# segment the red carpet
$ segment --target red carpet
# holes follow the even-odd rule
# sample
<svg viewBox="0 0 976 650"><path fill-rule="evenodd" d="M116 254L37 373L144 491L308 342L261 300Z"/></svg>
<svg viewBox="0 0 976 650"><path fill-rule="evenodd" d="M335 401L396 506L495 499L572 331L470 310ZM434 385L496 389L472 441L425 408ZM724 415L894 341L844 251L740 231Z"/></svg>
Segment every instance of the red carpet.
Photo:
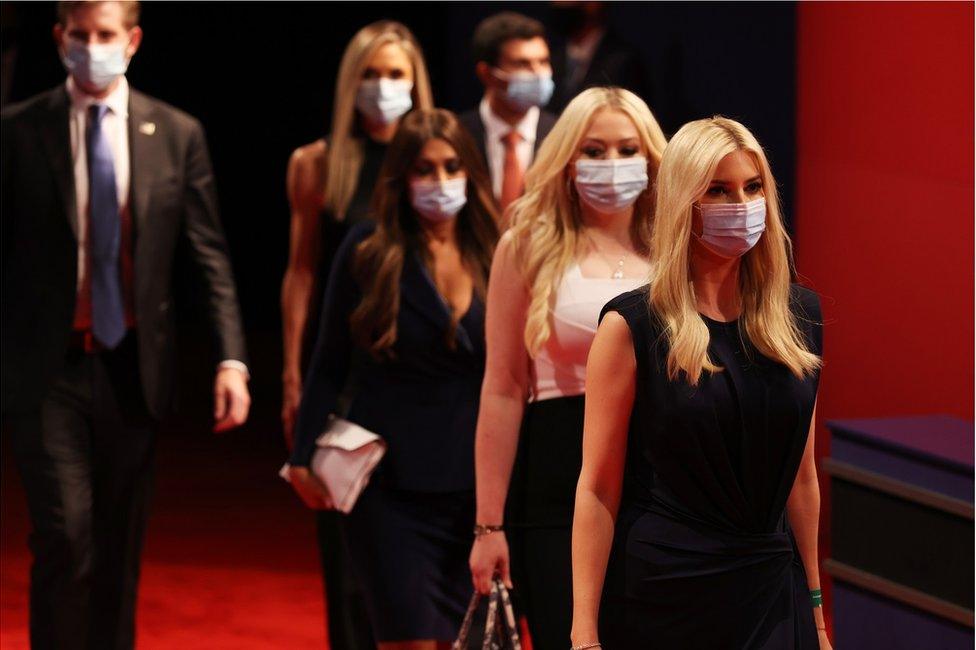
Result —
<svg viewBox="0 0 976 650"><path fill-rule="evenodd" d="M324 609L313 519L276 474L285 454L269 412L241 431L218 437L198 426L162 431L158 445L156 489L145 549L137 621L137 648L144 650L232 649L236 650L325 648ZM29 526L23 492L5 440L0 493L0 649L15 650L28 649L27 592L30 557L26 542Z"/></svg>

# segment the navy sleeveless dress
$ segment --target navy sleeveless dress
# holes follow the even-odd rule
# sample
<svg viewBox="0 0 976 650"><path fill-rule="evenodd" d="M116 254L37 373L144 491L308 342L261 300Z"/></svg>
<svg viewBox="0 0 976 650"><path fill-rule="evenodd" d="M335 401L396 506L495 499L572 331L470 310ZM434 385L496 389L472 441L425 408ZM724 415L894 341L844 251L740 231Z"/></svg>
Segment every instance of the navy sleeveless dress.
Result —
<svg viewBox="0 0 976 650"><path fill-rule="evenodd" d="M602 312L617 311L631 329L636 359L636 391L629 433L624 488L601 610L601 636L606 650L642 648L807 650L819 647L805 572L784 510L795 479L807 439L820 373L799 380L784 366L763 356L748 342L737 321L725 323L703 317L710 333L709 355L724 371L703 374L698 386L668 379L666 368L668 348L661 326L649 309L646 286L613 299ZM819 299L809 290L793 284L790 305L812 353L821 354L822 337Z"/></svg>

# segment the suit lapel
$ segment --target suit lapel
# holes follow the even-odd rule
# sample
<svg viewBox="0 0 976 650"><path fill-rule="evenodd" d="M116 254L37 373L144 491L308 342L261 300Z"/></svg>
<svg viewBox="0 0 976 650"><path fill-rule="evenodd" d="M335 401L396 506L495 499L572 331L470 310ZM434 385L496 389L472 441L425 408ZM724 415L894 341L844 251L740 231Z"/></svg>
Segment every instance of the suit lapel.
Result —
<svg viewBox="0 0 976 650"><path fill-rule="evenodd" d="M415 252L407 255L404 265L401 290L401 300L409 303L442 332L448 328L452 315L447 304L441 296L422 261ZM457 339L466 350L473 352L473 346L469 336L461 323L457 323Z"/></svg>
<svg viewBox="0 0 976 650"><path fill-rule="evenodd" d="M45 122L39 129L42 141L52 168L60 198L65 211L65 215L77 239L79 233L78 210L75 191L74 172L70 138L69 114L70 100L66 89L60 85L51 95Z"/></svg>
<svg viewBox="0 0 976 650"><path fill-rule="evenodd" d="M149 201L154 174L161 159L161 146L165 135L157 132L158 125L153 119L153 107L147 97L135 91L130 90L128 131L130 154L130 207L136 227L136 236L145 230L148 220Z"/></svg>
<svg viewBox="0 0 976 650"><path fill-rule="evenodd" d="M488 166L488 160L486 142L486 130L480 114L478 112L476 121L478 132L474 134L477 145L484 161Z"/></svg>
<svg viewBox="0 0 976 650"><path fill-rule="evenodd" d="M442 329L447 326L450 315L447 307L437 291L422 262L416 253L408 252L404 263L401 292L401 300L408 302L433 324Z"/></svg>
<svg viewBox="0 0 976 650"><path fill-rule="evenodd" d="M540 114L537 129L536 138L534 144L534 151L536 154L543 141L549 133L554 125L556 117L544 110L540 110Z"/></svg>

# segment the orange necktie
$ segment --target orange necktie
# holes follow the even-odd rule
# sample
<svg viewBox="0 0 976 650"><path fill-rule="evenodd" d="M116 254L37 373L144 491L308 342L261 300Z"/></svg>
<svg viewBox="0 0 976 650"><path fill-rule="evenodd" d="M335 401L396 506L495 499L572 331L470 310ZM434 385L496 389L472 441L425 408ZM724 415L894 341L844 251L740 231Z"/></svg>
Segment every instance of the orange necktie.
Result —
<svg viewBox="0 0 976 650"><path fill-rule="evenodd" d="M512 201L519 197L523 190L523 173L516 153L517 145L522 139L519 133L513 130L502 137L505 148L505 153L500 201L500 206L503 213Z"/></svg>

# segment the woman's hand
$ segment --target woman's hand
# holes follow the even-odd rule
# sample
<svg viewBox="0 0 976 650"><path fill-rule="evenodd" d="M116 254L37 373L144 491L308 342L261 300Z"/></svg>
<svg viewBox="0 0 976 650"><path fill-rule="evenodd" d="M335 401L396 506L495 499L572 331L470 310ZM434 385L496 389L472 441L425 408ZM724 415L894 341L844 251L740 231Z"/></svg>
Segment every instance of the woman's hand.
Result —
<svg viewBox="0 0 976 650"><path fill-rule="evenodd" d="M476 591L484 596L491 592L492 580L495 575L499 575L507 588L512 589L510 574L509 549L504 532L498 531L476 537L472 549L469 560L473 583Z"/></svg>
<svg viewBox="0 0 976 650"><path fill-rule="evenodd" d="M819 650L832 650L832 646L828 638L827 633L825 629L818 629Z"/></svg>
<svg viewBox="0 0 976 650"><path fill-rule="evenodd" d="M325 486L307 467L290 466L288 471L289 481L292 487L304 503L310 508L318 510L323 510L332 508L331 499Z"/></svg>

